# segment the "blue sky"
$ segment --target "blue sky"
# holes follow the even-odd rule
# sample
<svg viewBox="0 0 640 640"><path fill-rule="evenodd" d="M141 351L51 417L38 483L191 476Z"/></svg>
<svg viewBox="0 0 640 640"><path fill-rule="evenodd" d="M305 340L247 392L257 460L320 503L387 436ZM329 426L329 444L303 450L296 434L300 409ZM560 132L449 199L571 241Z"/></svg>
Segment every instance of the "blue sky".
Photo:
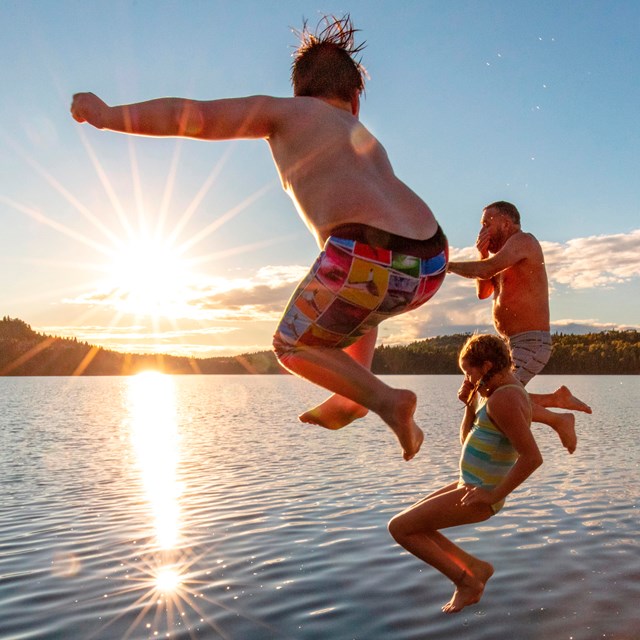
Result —
<svg viewBox="0 0 640 640"><path fill-rule="evenodd" d="M448 236L455 258L471 257L483 205L502 198L517 204L525 227L542 241L550 276L552 325L559 330L639 327L640 278L640 62L640 4L634 1L357 1L346 3L277 0L54 2L0 0L0 290L1 314L23 319L37 330L128 351L160 351L200 356L223 355L268 349L280 313L297 280L316 256L316 246L281 189L264 141L209 142L133 138L77 125L67 113L73 92L92 90L112 105L168 95L205 99L256 94L288 96L291 55L297 41L291 31L306 18L314 25L322 13L350 13L366 44L362 60L370 75L360 117L386 147L397 174L431 206ZM381 340L389 344L489 326L490 303L475 301L472 282L450 275L434 300L416 312L382 326Z"/></svg>

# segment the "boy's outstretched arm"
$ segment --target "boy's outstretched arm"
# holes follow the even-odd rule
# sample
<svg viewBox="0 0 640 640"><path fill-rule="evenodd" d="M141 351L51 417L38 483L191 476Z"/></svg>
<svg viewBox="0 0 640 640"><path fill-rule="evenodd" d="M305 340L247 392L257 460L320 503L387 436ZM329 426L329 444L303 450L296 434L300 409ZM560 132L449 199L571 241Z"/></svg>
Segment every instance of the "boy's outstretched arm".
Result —
<svg viewBox="0 0 640 640"><path fill-rule="evenodd" d="M275 129L281 99L264 96L206 101L198 101L179 98L161 98L128 105L110 106L92 93L79 93L74 95L70 113L76 121L88 123L98 128L138 135L188 137L215 140L239 138L268 138Z"/></svg>

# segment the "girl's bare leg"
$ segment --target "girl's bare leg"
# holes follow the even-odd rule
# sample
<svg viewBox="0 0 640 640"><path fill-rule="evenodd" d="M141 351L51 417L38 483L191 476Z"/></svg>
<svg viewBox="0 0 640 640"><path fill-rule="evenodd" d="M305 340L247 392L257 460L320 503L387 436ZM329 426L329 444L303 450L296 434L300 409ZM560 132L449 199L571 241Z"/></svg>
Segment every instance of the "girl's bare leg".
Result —
<svg viewBox="0 0 640 640"><path fill-rule="evenodd" d="M439 530L458 525L480 522L489 518L493 512L488 505L461 505L460 500L466 489L451 485L416 504L392 519L389 525L389 530L394 539L412 554L438 570L450 579L456 586L452 599L443 607L443 611L450 613L459 611L463 608L480 600L486 583L493 573L492 565L469 554L445 537Z"/></svg>
<svg viewBox="0 0 640 640"><path fill-rule="evenodd" d="M345 396L335 393L320 404L300 415L299 420L305 423L318 425L330 429L337 430L364 416L368 413L368 409L364 406L351 400ZM349 356L364 367L370 370L374 354L378 328L374 328L352 345L344 349Z"/></svg>

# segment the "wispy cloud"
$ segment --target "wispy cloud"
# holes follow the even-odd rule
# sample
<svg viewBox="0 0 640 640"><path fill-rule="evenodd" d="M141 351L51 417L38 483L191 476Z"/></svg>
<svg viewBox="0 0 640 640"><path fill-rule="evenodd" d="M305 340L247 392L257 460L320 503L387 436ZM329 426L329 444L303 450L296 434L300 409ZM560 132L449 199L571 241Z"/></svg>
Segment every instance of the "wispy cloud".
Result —
<svg viewBox="0 0 640 640"><path fill-rule="evenodd" d="M254 276L242 279L229 279L224 284L209 291L205 290L201 291L202 295L198 303L201 308L216 313L227 313L237 318L238 314L251 316L257 319L268 319L280 314L284 305L289 298L295 285L308 271L308 267L291 265L287 266L267 266L258 270Z"/></svg>
<svg viewBox="0 0 640 640"><path fill-rule="evenodd" d="M563 243L541 241L546 263L550 284L561 284L573 289L580 289L610 286L623 283L640 276L640 228L628 233L575 238ZM473 247L467 247L460 249L452 248L452 260L470 260L477 259L477 253Z"/></svg>
<svg viewBox="0 0 640 640"><path fill-rule="evenodd" d="M174 308L173 319L208 321L233 320L237 322L248 322L262 320L273 320L278 318L296 283L304 276L309 268L296 265L265 266L249 277L211 278L201 277L184 292L182 304ZM90 306L102 306L122 312L122 305L126 303L126 293L115 289L99 288L63 300L67 304Z"/></svg>
<svg viewBox="0 0 640 640"><path fill-rule="evenodd" d="M559 285L569 289L582 290L586 288L613 287L640 277L640 229L624 234L576 238L564 243L542 242L550 284L552 291ZM380 327L379 338L387 344L400 344L447 333L492 329L491 302L477 300L475 293L475 285L472 280L449 275L435 298L416 311L387 322ZM638 325L619 324L604 322L595 318L565 318L552 322L553 329L575 332L638 328ZM474 247L455 248L451 247L451 260L477 260L477 253Z"/></svg>
<svg viewBox="0 0 640 640"><path fill-rule="evenodd" d="M309 267L298 265L268 265L245 277L202 277L189 291L179 317L173 318L173 330L149 330L144 321L130 323L126 326L47 327L40 330L57 335L73 335L81 340L121 350L137 351L162 350L171 353L200 356L227 355L270 348L270 337L293 290ZM640 277L640 229L624 234L575 238L564 243L542 242L553 299L560 287L565 291L615 287ZM474 281L449 274L437 295L420 309L383 323L379 331L379 340L386 344L403 344L429 337L457 332L492 329L491 302L476 299ZM554 329L575 332L623 328L631 328L592 318L564 318L553 321ZM114 292L95 290L66 301L74 304L117 309L118 297ZM450 256L455 260L476 259L474 247L453 248Z"/></svg>
<svg viewBox="0 0 640 640"><path fill-rule="evenodd" d="M565 243L542 242L551 282L565 285L573 289L579 289L610 286L623 283L640 276L640 228L627 234L617 234L605 236L595 236L572 239Z"/></svg>

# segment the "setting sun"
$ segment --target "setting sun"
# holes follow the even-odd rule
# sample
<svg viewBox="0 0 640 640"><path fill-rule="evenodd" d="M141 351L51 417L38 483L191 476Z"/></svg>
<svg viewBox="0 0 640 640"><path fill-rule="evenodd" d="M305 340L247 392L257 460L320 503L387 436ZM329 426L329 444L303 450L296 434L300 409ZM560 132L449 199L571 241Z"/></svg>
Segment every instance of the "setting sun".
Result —
<svg viewBox="0 0 640 640"><path fill-rule="evenodd" d="M139 314L173 317L188 304L189 292L194 284L194 277L189 270L187 262L178 249L163 239L147 238L138 238L128 243L115 257L109 271L109 285L113 292L121 311Z"/></svg>

